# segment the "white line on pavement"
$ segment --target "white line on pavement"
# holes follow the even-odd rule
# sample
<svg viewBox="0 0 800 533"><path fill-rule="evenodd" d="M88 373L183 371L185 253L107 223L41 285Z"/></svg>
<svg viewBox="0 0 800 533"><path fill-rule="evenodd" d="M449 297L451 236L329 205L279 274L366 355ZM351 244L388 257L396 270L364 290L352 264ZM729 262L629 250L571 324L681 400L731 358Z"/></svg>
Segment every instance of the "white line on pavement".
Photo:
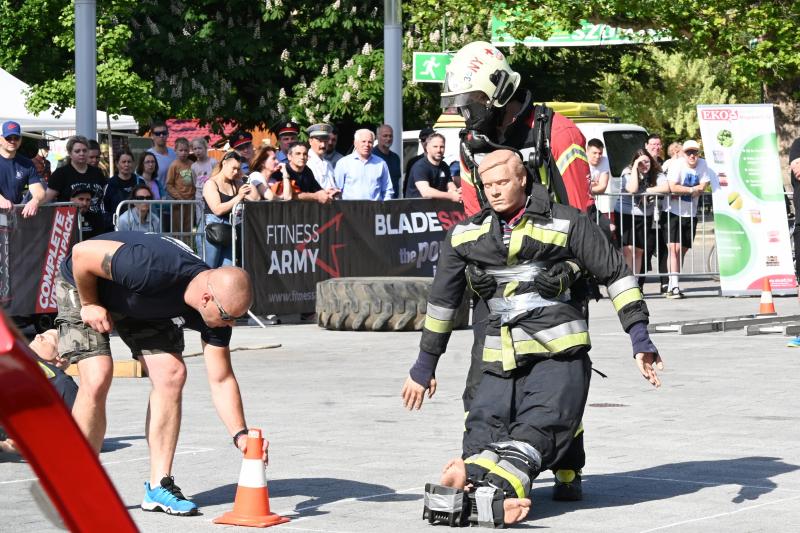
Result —
<svg viewBox="0 0 800 533"><path fill-rule="evenodd" d="M626 475L594 473L585 477L590 479L594 475L606 477L613 477L635 479L641 480L660 481L679 483L693 484L707 486L712 486L735 485L745 488L763 489L773 491L782 491L800 493L799 489L789 489L777 486L763 486L742 484L732 480L708 482L655 477Z"/></svg>
<svg viewBox="0 0 800 533"><path fill-rule="evenodd" d="M284 524L278 526L282 530L287 529L285 530L307 531L311 532L330 533L356 533L354 532L344 531L340 530L318 529L314 529L291 526Z"/></svg>
<svg viewBox="0 0 800 533"><path fill-rule="evenodd" d="M417 491L422 491L425 487L416 487L395 491L360 497L348 498L323 503L316 505L303 507L292 510L280 512L277 514L284 516L293 513L298 513L302 511L314 509L325 506L367 500L391 495ZM296 522L303 520L320 517L322 515L315 515L313 516L300 516L296 518L292 518L292 522Z"/></svg>
<svg viewBox="0 0 800 533"><path fill-rule="evenodd" d="M800 499L800 496L794 496L794 497L782 499L741 508L728 512L677 522L663 526L642 531L641 533L648 533L671 528L691 523L723 517L755 509L762 507Z"/></svg>
<svg viewBox="0 0 800 533"><path fill-rule="evenodd" d="M149 456L141 457L116 461L102 462L101 464L105 466L149 460ZM216 450L212 448L193 448L180 451L175 453L175 456L189 454L204 453ZM39 479L34 477L35 478L27 478L4 481L0 481L0 485L20 483L33 481L37 481Z"/></svg>

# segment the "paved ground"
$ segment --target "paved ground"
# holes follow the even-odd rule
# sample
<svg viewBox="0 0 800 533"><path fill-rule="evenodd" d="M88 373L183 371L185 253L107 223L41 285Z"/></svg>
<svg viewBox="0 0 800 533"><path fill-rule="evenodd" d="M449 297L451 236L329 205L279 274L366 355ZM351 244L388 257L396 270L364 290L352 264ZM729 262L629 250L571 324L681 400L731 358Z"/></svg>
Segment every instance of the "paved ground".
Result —
<svg viewBox="0 0 800 533"><path fill-rule="evenodd" d="M594 378L585 417L588 462L585 471L583 503L557 503L550 500L551 475L545 472L535 484L533 512L518 528L558 531L800 531L800 447L798 441L797 385L800 373L800 351L785 348L786 338L772 334L746 338L741 331L689 336L659 334L654 337L667 365L661 390L653 390L636 372L626 340L606 299L591 308L595 366L610 376L606 379ZM280 342L281 348L234 352L234 365L242 386L249 423L265 429L272 444L268 476L273 511L293 518L279 530L312 532L433 531L421 518L423 484L435 480L444 461L459 454L461 419L460 397L472 332L456 331L438 370L441 391L418 412L408 413L400 407L399 390L417 350L418 334L331 332L309 325L287 325L262 329L239 327L234 334L234 346L261 346ZM110 424L102 460L142 531L221 531L210 520L231 508L241 460L211 405L202 357L188 358L189 376L185 394L183 427L175 467L176 482L201 506L202 516L182 519L138 510L148 466L143 424L149 384L147 380L117 379L110 394ZM0 531L52 531L32 502L27 488L33 475L26 464L0 457ZM701 285L687 290L687 300L648 299L654 322L747 314L757 310L757 299L721 299ZM779 314L800 313L796 298L776 298ZM189 334L189 347L197 347L197 336Z"/></svg>

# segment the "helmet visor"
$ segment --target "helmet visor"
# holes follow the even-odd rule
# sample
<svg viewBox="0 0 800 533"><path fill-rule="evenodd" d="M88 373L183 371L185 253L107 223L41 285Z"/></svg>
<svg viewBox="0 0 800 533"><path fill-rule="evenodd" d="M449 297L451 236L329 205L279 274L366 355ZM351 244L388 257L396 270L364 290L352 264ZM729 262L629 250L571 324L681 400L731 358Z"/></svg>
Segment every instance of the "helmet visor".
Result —
<svg viewBox="0 0 800 533"><path fill-rule="evenodd" d="M474 104L483 105L485 106L489 98L483 91L471 91L469 92L454 94L449 94L445 92L441 97L441 108L445 109L450 108L459 108L468 107Z"/></svg>

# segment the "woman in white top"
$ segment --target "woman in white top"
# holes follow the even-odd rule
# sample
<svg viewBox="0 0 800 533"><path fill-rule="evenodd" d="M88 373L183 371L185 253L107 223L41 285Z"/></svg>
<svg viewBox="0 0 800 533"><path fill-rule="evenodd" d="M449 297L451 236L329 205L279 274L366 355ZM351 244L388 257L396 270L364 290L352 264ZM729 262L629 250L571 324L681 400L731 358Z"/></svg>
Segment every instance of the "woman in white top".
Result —
<svg viewBox="0 0 800 533"><path fill-rule="evenodd" d="M294 195L290 177L284 163L278 162L276 149L268 144L259 148L250 163L251 172L248 181L258 192L258 198L269 201L278 200L291 200Z"/></svg>
<svg viewBox="0 0 800 533"><path fill-rule="evenodd" d="M623 192L631 194L619 196L618 211L621 217L619 227L619 239L626 262L634 273L644 273L642 258L645 248L650 249L655 246L654 218L657 197L653 194L669 192L669 186L658 162L645 149L638 149L633 155L631 163L623 171L621 176Z"/></svg>
<svg viewBox="0 0 800 533"><path fill-rule="evenodd" d="M668 146L667 153L670 158L663 162L662 166L662 170L666 175L668 172L670 167L676 160L684 158L683 150L683 146L681 142L673 142Z"/></svg>

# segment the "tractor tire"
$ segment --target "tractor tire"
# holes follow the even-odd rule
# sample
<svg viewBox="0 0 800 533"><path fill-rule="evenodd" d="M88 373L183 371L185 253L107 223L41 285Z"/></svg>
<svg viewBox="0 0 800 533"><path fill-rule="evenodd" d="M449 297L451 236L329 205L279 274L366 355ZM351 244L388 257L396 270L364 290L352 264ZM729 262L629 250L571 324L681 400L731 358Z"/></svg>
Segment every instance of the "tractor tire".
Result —
<svg viewBox="0 0 800 533"><path fill-rule="evenodd" d="M421 331L424 323L428 296L433 278L397 277L381 277L353 278L334 278L318 283L316 290L316 306L317 322L320 327L331 330L368 331ZM465 297L454 319L454 328L467 327L469 318L470 298Z"/></svg>

